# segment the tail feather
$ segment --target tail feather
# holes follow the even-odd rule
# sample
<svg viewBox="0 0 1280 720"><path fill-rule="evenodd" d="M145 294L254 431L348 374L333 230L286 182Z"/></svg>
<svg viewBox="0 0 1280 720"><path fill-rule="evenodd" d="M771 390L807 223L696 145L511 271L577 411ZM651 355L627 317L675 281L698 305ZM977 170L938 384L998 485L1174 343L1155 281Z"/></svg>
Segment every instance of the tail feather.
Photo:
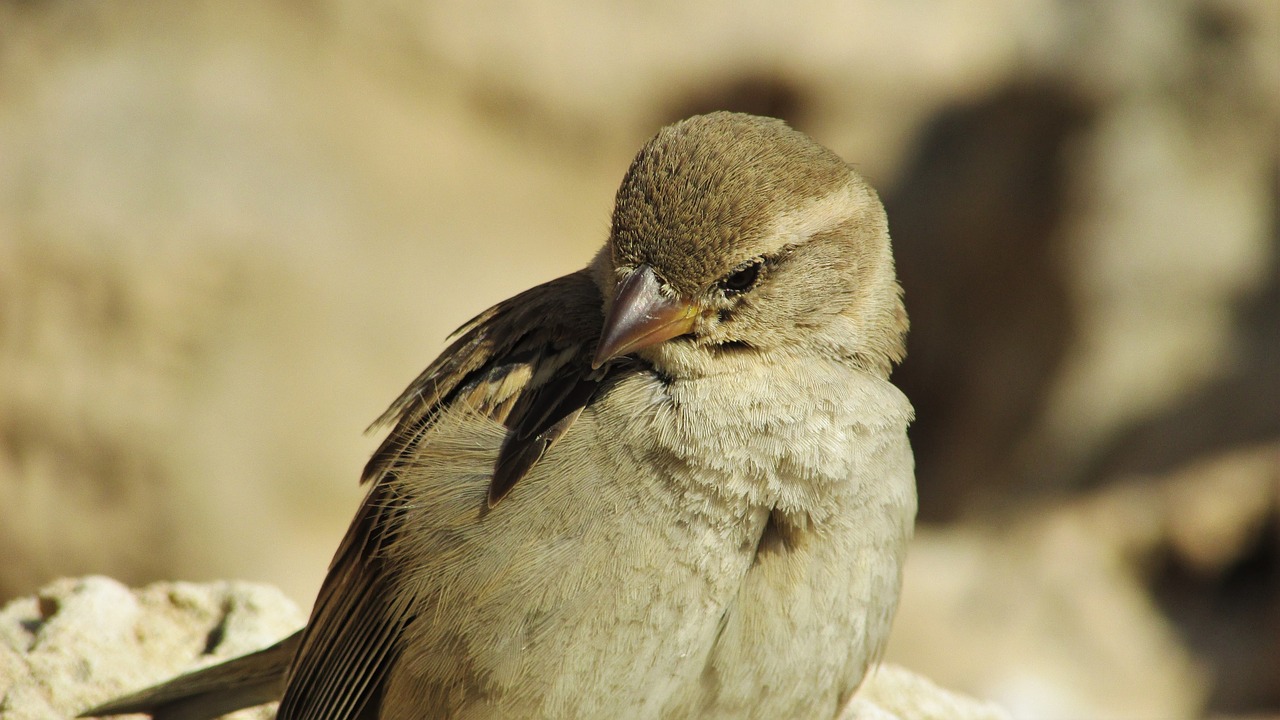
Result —
<svg viewBox="0 0 1280 720"><path fill-rule="evenodd" d="M150 714L154 720L210 720L233 711L279 700L283 694L288 669L300 639L300 631L265 649L177 677L161 684L147 688L84 711L77 717L88 718L133 713Z"/></svg>

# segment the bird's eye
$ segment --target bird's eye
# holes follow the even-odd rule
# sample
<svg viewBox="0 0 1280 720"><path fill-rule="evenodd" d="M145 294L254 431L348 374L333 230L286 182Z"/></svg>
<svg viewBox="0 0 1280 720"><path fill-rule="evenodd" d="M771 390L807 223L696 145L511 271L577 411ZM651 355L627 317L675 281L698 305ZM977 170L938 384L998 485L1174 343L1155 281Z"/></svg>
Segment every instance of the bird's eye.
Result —
<svg viewBox="0 0 1280 720"><path fill-rule="evenodd" d="M721 288L728 294L734 294L744 292L751 289L757 281L762 264L762 260L756 259L736 269L723 278L720 283Z"/></svg>

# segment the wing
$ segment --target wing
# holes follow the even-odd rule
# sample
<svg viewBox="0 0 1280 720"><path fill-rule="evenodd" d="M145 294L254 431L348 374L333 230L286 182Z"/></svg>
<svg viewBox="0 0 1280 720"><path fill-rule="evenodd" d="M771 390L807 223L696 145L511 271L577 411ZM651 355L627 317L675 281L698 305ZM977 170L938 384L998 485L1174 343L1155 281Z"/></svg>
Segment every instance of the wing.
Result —
<svg viewBox="0 0 1280 720"><path fill-rule="evenodd" d="M488 494L489 507L496 505L570 426L588 404L608 367L594 372L589 363L602 326L600 293L584 270L541 285L489 309L463 326L450 346L408 388L375 425L395 424L365 468L362 481L373 484L336 554L304 634L277 717L283 720L340 720L375 717L387 673L399 654L400 636L415 616L415 607L396 600L397 570L386 561L384 549L394 541L405 509L395 490L395 474L415 457L428 430L444 409L463 405L505 424L508 432L497 459Z"/></svg>

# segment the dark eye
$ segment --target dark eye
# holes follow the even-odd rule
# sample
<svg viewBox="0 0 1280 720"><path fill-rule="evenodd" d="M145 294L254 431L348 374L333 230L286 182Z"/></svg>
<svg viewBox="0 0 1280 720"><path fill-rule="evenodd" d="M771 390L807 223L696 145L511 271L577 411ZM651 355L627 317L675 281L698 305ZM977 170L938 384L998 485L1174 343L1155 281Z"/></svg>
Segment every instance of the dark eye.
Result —
<svg viewBox="0 0 1280 720"><path fill-rule="evenodd" d="M727 294L734 294L744 292L752 288L757 281L763 261L756 259L736 269L721 280L720 285Z"/></svg>

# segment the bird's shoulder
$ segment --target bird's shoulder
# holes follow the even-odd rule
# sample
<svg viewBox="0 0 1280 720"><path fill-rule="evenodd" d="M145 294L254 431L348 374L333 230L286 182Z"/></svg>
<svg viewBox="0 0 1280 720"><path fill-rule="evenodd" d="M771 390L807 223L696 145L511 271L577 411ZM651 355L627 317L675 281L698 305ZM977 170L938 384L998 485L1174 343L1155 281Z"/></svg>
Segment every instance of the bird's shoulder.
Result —
<svg viewBox="0 0 1280 720"><path fill-rule="evenodd" d="M604 373L591 369L591 357L603 326L601 294L586 269L533 287L482 312L455 331L451 345L414 380L373 426L392 428L364 468L362 482L377 482L415 451L419 439L446 408L465 408L507 426L508 437L497 461L489 501L495 504L569 427L594 394Z"/></svg>

